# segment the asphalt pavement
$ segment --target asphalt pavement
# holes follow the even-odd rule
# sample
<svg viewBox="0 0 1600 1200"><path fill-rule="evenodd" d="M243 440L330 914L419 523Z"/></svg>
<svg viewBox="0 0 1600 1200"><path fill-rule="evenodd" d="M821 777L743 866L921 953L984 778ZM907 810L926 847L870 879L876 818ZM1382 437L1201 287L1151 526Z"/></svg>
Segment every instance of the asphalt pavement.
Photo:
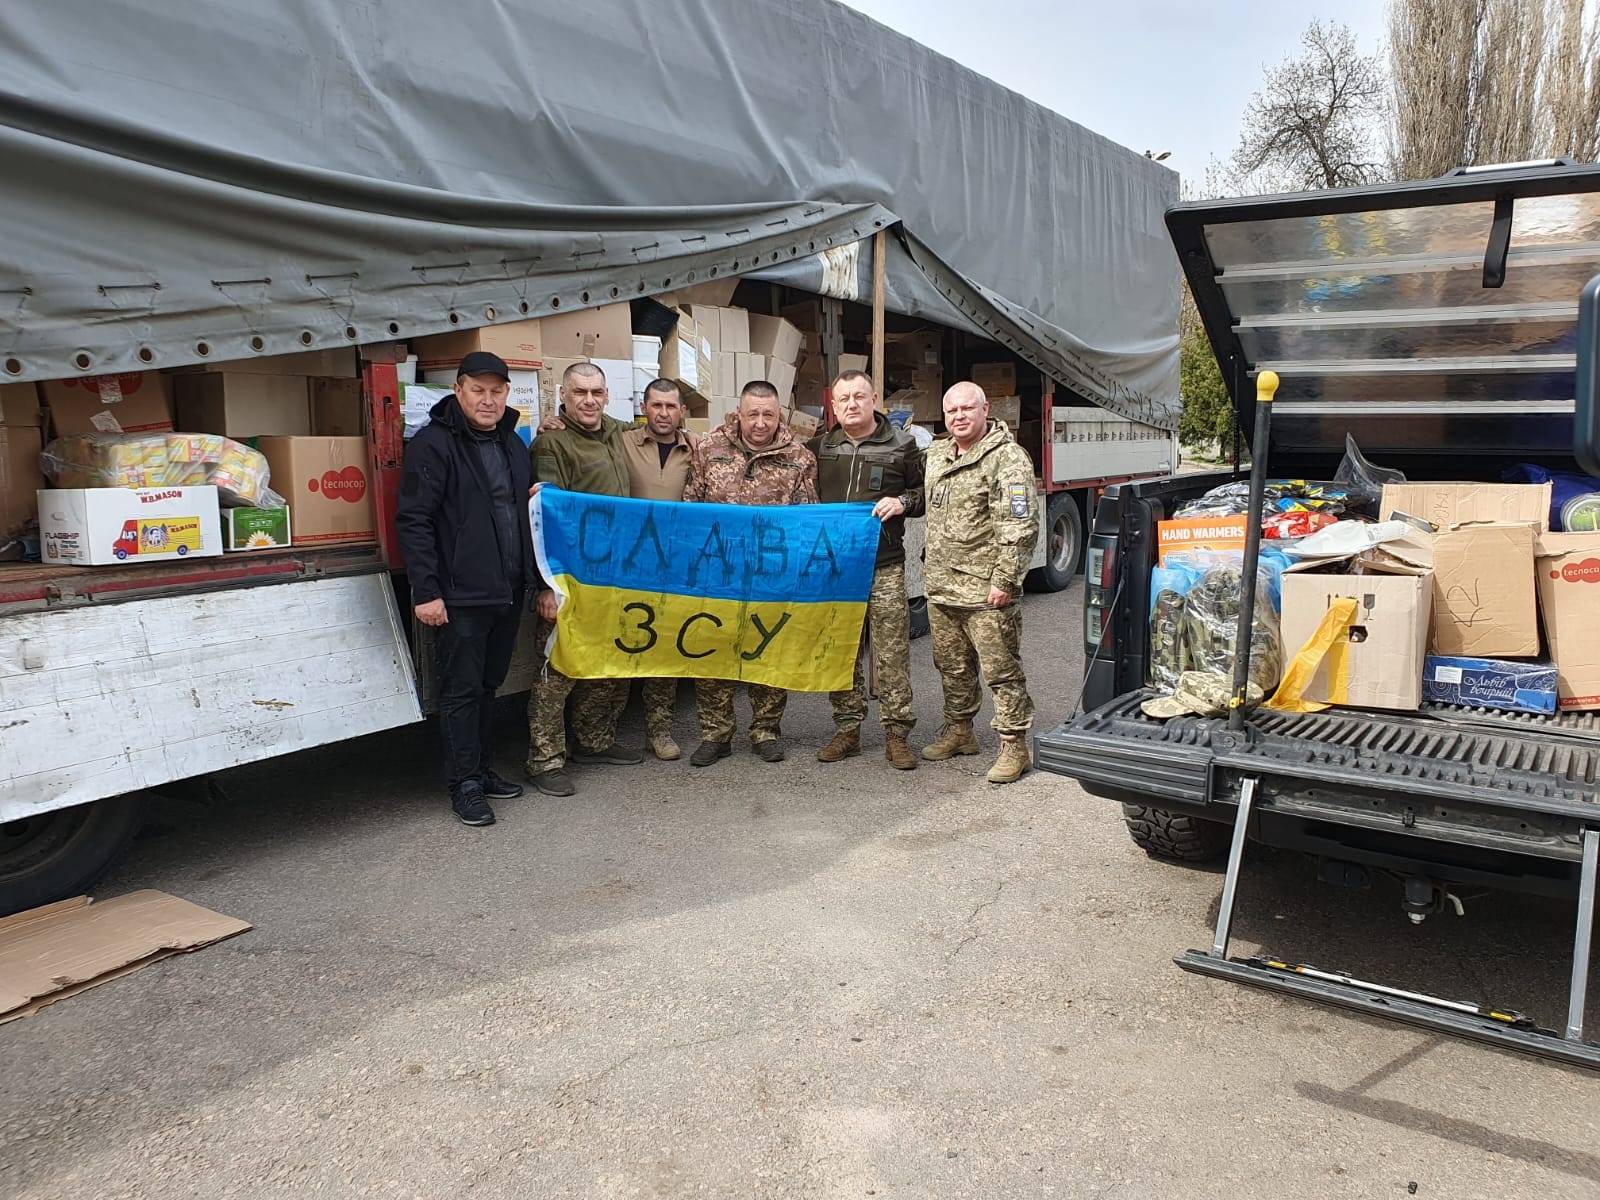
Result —
<svg viewBox="0 0 1600 1200"><path fill-rule="evenodd" d="M873 724L863 757L827 767L813 761L831 728L824 698L794 696L786 722L790 761L764 765L740 741L733 757L703 771L683 763L580 769L577 797L502 802L496 827L469 830L453 820L436 783L437 737L420 726L230 772L210 804L166 802L99 896L157 887L254 923L253 932L155 965L0 1028L0 1194L8 1197L441 1196L526 1197L1593 1197L1600 1193L1600 1079L1589 1073L1179 972L1171 955L1209 942L1221 875L1149 861L1128 839L1117 808L1049 775L999 789L983 781L991 753L901 774L888 768ZM1467 898L1467 915L1408 923L1393 884L1354 894L1318 883L1298 856L1252 854L1241 890L1237 941L1440 994L1520 1005L1548 1024L1563 1017L1571 905L1489 894ZM1076 701L1081 665L1079 589L1025 602L1026 665L1042 723L1058 721ZM926 638L913 644L920 745L938 729L939 695ZM520 776L523 724L514 702L502 714L502 771ZM684 688L676 733L693 745L692 705ZM624 737L642 740L634 709Z"/></svg>

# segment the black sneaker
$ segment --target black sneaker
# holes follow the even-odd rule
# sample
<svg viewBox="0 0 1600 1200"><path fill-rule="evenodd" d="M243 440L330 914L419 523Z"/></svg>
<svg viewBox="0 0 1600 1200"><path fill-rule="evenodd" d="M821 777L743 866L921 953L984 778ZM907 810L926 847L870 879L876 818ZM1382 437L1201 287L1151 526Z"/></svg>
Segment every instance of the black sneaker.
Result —
<svg viewBox="0 0 1600 1200"><path fill-rule="evenodd" d="M462 785L456 789L452 798L452 807L455 814L462 823L471 826L485 826L494 824L497 819L486 799L482 789L474 783Z"/></svg>
<svg viewBox="0 0 1600 1200"><path fill-rule="evenodd" d="M528 778L537 791L546 795L562 797L574 795L576 789L570 777L561 767L529 775Z"/></svg>
<svg viewBox="0 0 1600 1200"><path fill-rule="evenodd" d="M570 757L575 763L591 765L600 764L625 765L639 765L645 760L642 752L625 747L618 743L614 742L601 750L590 751L581 747L576 748Z"/></svg>
<svg viewBox="0 0 1600 1200"><path fill-rule="evenodd" d="M525 789L520 785L506 779L491 769L485 768L480 777L484 793L489 799L500 800L514 799L524 795Z"/></svg>
<svg viewBox="0 0 1600 1200"><path fill-rule="evenodd" d="M715 742L704 739L690 757L691 765L695 767L705 767L711 765L719 759L727 757L731 754L731 744L727 742Z"/></svg>
<svg viewBox="0 0 1600 1200"><path fill-rule="evenodd" d="M782 762L785 757L785 749L781 739L773 738L754 743L753 748L756 755L764 761L771 763Z"/></svg>

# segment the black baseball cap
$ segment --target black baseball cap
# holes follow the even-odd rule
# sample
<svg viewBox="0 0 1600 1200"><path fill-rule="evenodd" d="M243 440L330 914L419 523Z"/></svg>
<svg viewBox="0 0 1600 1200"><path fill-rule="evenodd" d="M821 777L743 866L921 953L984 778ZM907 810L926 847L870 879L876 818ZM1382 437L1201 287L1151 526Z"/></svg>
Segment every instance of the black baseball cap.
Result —
<svg viewBox="0 0 1600 1200"><path fill-rule="evenodd" d="M464 376L495 375L509 382L509 370L506 363L498 355L484 351L476 351L467 354L458 366L457 375L458 379Z"/></svg>

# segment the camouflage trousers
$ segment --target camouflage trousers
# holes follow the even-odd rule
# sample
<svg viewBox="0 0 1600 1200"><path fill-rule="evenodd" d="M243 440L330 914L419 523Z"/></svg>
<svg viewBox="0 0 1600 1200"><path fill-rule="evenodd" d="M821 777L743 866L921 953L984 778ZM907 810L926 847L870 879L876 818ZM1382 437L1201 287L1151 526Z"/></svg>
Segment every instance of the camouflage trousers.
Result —
<svg viewBox="0 0 1600 1200"><path fill-rule="evenodd" d="M994 695L993 728L1002 735L1025 735L1031 727L1034 711L1019 656L1021 615L1015 602L1006 608L959 608L932 603L928 604L934 660L942 680L944 695L943 713L946 722L970 722L979 710L982 696L979 671Z"/></svg>
<svg viewBox="0 0 1600 1200"><path fill-rule="evenodd" d="M852 688L829 693L836 730L843 732L858 730L868 713L868 698L863 666L864 651L869 646L873 657L880 720L886 732L906 736L915 725L910 674L910 633L904 562L883 564L876 568L868 601L866 627L863 632L863 650L857 653Z"/></svg>
<svg viewBox="0 0 1600 1200"><path fill-rule="evenodd" d="M736 731L734 696L739 685L736 681L700 679L696 681L697 713L701 740L715 742L730 742ZM752 710L750 737L752 743L774 740L779 736L781 719L785 710L788 694L786 690L753 683L746 683Z"/></svg>
<svg viewBox="0 0 1600 1200"><path fill-rule="evenodd" d="M652 737L670 733L673 720L680 680L676 678L649 678L642 681L642 697L647 731Z"/></svg>
<svg viewBox="0 0 1600 1200"><path fill-rule="evenodd" d="M529 747L526 769L534 774L561 768L565 762L566 751L565 706L569 694L573 699L573 736L579 747L593 751L602 750L614 743L618 718L627 701L629 680L575 680L558 671L546 661L534 682L528 705ZM541 647L547 642L551 629L549 623L540 620L536 636Z"/></svg>

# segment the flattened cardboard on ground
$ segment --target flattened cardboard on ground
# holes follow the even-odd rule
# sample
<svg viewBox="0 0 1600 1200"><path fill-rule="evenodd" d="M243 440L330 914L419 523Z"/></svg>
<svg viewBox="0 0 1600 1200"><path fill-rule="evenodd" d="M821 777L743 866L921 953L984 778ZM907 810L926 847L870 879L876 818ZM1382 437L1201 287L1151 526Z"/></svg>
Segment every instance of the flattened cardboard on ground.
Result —
<svg viewBox="0 0 1600 1200"><path fill-rule="evenodd" d="M96 903L84 895L0 919L0 1023L31 1015L45 1006L178 953L191 951L251 929L250 923L220 914L168 894L148 889Z"/></svg>

